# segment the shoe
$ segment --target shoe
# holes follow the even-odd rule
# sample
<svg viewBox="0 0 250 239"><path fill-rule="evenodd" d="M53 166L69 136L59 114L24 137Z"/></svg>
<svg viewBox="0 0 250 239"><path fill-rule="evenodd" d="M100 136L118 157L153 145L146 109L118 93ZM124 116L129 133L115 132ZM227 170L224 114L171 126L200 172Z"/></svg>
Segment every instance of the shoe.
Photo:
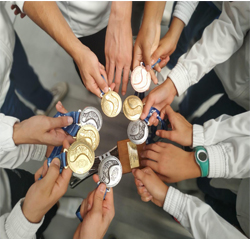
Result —
<svg viewBox="0 0 250 239"><path fill-rule="evenodd" d="M76 218L76 214L75 214L78 208L81 204L83 200L82 198L72 197L62 197L59 201L59 207L57 211L57 214L65 217L73 219Z"/></svg>
<svg viewBox="0 0 250 239"><path fill-rule="evenodd" d="M48 115L50 111L54 108L58 101L62 101L68 92L68 83L64 82L60 82L56 84L55 84L50 91L52 93L53 97L53 98L50 104L46 110L47 111L39 110L41 109L36 109L36 115Z"/></svg>

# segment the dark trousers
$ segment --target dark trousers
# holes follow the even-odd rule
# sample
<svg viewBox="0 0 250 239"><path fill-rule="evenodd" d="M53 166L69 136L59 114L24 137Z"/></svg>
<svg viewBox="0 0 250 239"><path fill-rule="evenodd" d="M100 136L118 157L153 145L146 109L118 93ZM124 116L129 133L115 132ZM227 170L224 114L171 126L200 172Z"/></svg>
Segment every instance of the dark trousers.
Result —
<svg viewBox="0 0 250 239"><path fill-rule="evenodd" d="M11 203L12 209L20 199L25 197L27 192L31 186L35 181L34 180L34 175L24 170L18 169L11 170L7 169L5 169L9 179L11 191ZM41 237L42 233L46 230L52 219L56 214L58 207L56 203L46 214L44 220L43 224L41 226L38 230L36 234L38 239Z"/></svg>
<svg viewBox="0 0 250 239"><path fill-rule="evenodd" d="M15 90L24 98L28 101L33 104L39 109L46 110L50 104L53 98L52 94L42 86L37 75L29 64L27 56L20 40L17 34L15 34L16 38L15 46L13 56L13 63L10 75L10 86L7 95L3 104L0 110L0 112L20 119L21 121L25 119L29 118L34 115L34 112L29 108L21 101L19 99L15 92Z"/></svg>
<svg viewBox="0 0 250 239"><path fill-rule="evenodd" d="M107 27L105 27L105 28L98 32L92 35L84 37L79 38L79 39L82 43L84 45L90 48L90 49L97 57L100 63L105 67L106 63L105 56L105 40ZM77 65L74 60L74 64L77 72L81 80L81 78L80 72Z"/></svg>

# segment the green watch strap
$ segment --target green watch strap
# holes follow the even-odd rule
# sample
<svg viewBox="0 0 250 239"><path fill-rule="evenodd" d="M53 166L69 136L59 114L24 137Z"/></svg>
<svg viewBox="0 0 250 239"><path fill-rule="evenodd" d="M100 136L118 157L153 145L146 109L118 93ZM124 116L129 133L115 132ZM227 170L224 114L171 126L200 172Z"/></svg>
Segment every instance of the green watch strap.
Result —
<svg viewBox="0 0 250 239"><path fill-rule="evenodd" d="M199 166L201 170L201 177L207 177L209 173L209 160L207 151L204 147L200 146L198 146L194 148L195 152L195 157L196 161Z"/></svg>

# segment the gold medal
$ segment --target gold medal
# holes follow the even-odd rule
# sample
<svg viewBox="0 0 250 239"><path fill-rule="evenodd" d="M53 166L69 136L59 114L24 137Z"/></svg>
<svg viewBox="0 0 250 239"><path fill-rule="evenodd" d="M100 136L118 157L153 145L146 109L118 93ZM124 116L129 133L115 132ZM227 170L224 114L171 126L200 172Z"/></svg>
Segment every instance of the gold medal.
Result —
<svg viewBox="0 0 250 239"><path fill-rule="evenodd" d="M67 152L67 163L71 170L77 174L83 174L89 171L92 167L94 163L95 158L95 154L91 147L87 144L85 143L87 142L76 141L70 146L68 150L64 148L64 152Z"/></svg>
<svg viewBox="0 0 250 239"><path fill-rule="evenodd" d="M143 104L139 97L135 96L136 95L131 95L126 98L123 104L123 112L124 114L129 120L134 121L138 120L140 118L143 108Z"/></svg>
<svg viewBox="0 0 250 239"><path fill-rule="evenodd" d="M92 147L93 151L95 151L99 145L100 139L99 133L95 127L91 125L83 125L79 130L76 137L77 141L85 141Z"/></svg>
<svg viewBox="0 0 250 239"><path fill-rule="evenodd" d="M110 90L102 96L101 106L104 113L106 115L109 117L113 117L117 116L120 112L121 111L122 103L120 96L115 92L111 90Z"/></svg>

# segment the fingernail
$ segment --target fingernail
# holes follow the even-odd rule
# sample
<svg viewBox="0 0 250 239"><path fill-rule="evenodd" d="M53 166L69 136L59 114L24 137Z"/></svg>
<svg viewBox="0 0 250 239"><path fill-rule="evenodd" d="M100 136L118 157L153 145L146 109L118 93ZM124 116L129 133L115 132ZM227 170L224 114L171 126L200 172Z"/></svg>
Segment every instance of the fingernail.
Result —
<svg viewBox="0 0 250 239"><path fill-rule="evenodd" d="M150 65L146 65L146 70L149 71L150 71Z"/></svg>
<svg viewBox="0 0 250 239"><path fill-rule="evenodd" d="M141 182L137 183L140 185L138 186L143 186L143 183Z"/></svg>
<svg viewBox="0 0 250 239"><path fill-rule="evenodd" d="M89 203L87 206L87 210L90 210L91 209L91 205Z"/></svg>
<svg viewBox="0 0 250 239"><path fill-rule="evenodd" d="M108 87L105 87L104 90L105 93L108 92Z"/></svg>
<svg viewBox="0 0 250 239"><path fill-rule="evenodd" d="M156 130L156 135L159 136L159 132L157 131Z"/></svg>
<svg viewBox="0 0 250 239"><path fill-rule="evenodd" d="M125 92L122 92L123 97L125 94Z"/></svg>
<svg viewBox="0 0 250 239"><path fill-rule="evenodd" d="M151 65L155 64L154 63L154 59L151 60Z"/></svg>
<svg viewBox="0 0 250 239"><path fill-rule="evenodd" d="M73 122L73 118L72 117L68 117L67 121L68 119L68 125L71 125Z"/></svg>
<svg viewBox="0 0 250 239"><path fill-rule="evenodd" d="M102 193L105 192L106 187L105 184L101 183L99 186L100 193L101 191Z"/></svg>
<svg viewBox="0 0 250 239"><path fill-rule="evenodd" d="M52 163L58 166L59 168L60 166L60 160L58 158L54 158L52 161Z"/></svg>
<svg viewBox="0 0 250 239"><path fill-rule="evenodd" d="M150 200L154 197L150 196L146 198L148 199L146 200Z"/></svg>

